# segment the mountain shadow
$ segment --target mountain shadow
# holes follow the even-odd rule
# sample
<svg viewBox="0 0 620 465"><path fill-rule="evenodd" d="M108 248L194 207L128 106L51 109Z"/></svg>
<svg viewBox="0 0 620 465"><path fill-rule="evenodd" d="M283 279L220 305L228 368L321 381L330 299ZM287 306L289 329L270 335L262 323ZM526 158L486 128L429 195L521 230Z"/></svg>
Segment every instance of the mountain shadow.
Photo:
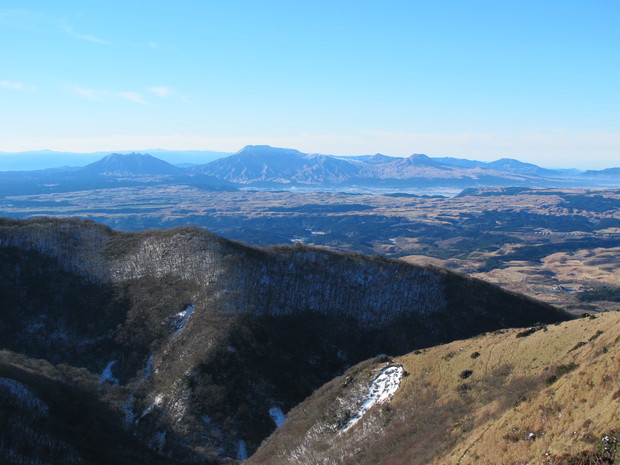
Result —
<svg viewBox="0 0 620 465"><path fill-rule="evenodd" d="M208 459L245 458L275 429L280 417L322 385L356 363L382 353L395 355L496 329L567 320L568 315L551 306L500 289L496 286L436 268L424 268L381 257L339 253L299 245L260 249L228 241L196 227L121 233L89 221L40 219L26 221L0 220L1 287L8 308L0 317L2 348L84 371L98 379L104 404L118 413L118 430L134 434L150 450L181 463L199 463ZM83 463L96 463L81 452Z"/></svg>

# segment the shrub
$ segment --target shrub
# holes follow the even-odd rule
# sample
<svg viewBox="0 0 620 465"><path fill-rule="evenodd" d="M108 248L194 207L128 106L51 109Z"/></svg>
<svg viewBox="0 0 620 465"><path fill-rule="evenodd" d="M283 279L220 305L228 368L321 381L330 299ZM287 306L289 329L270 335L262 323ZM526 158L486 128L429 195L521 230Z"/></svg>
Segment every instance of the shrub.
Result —
<svg viewBox="0 0 620 465"><path fill-rule="evenodd" d="M544 328L541 326L536 326L527 329L518 333L517 332L516 338L520 338L527 337Z"/></svg>
<svg viewBox="0 0 620 465"><path fill-rule="evenodd" d="M570 352L575 350L586 345L586 342L582 341L580 341L572 348L568 351Z"/></svg>
<svg viewBox="0 0 620 465"><path fill-rule="evenodd" d="M556 369L555 374L548 377L545 382L547 386L549 386L556 382L560 377L576 369L579 365L575 362L571 362L567 364L559 365Z"/></svg>
<svg viewBox="0 0 620 465"><path fill-rule="evenodd" d="M558 380L558 376L556 375L551 375L545 380L545 384L548 386L552 385L554 383Z"/></svg>
<svg viewBox="0 0 620 465"><path fill-rule="evenodd" d="M590 342L596 339L605 332L601 330L598 330L594 335L589 338L589 340Z"/></svg>
<svg viewBox="0 0 620 465"><path fill-rule="evenodd" d="M560 377L574 370L579 367L579 364L578 364L574 362L569 362L571 363L560 365L558 366L556 370L556 374L559 378Z"/></svg>

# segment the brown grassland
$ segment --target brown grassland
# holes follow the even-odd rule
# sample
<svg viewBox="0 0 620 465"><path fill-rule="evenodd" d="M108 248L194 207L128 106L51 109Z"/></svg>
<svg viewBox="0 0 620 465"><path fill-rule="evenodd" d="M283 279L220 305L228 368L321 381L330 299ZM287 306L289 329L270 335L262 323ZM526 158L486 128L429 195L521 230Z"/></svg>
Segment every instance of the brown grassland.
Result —
<svg viewBox="0 0 620 465"><path fill-rule="evenodd" d="M547 464L551 465L617 463L616 442L620 434L620 313L609 312L564 323L527 329L502 330L416 352L390 360L378 359L358 365L322 388L287 414L287 422L268 439L250 460L249 464L331 463L348 464L461 464L507 465L526 464ZM405 371L400 387L390 402L373 407L353 429L341 432L342 417L375 375L386 364L402 365Z"/></svg>
<svg viewBox="0 0 620 465"><path fill-rule="evenodd" d="M195 224L228 238L264 246L284 243L301 242L339 250L398 257L414 263L432 264L463 272L564 308L574 313L618 309L618 302L600 301L581 302L580 292L607 286L620 287L620 189L554 189L494 188L466 192L456 197L419 197L403 194L382 195L317 192L308 193L256 191L216 192L180 185L150 187L124 187L86 191L3 197L0 201L0 215L22 218L41 215L85 217L121 229L133 230Z"/></svg>

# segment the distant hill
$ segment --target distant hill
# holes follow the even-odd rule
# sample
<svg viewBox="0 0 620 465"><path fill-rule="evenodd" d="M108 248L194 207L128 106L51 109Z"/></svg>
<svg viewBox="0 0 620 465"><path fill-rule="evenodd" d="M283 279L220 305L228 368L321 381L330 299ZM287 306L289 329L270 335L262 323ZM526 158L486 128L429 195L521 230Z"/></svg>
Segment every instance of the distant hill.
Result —
<svg viewBox="0 0 620 465"><path fill-rule="evenodd" d="M488 163L473 160L463 159L452 157L433 157L433 159L439 163L465 168L477 168L485 166Z"/></svg>
<svg viewBox="0 0 620 465"><path fill-rule="evenodd" d="M183 169L174 166L164 161L147 154L143 154L133 153L124 155L116 153L113 153L96 162L88 165L84 168L80 170L81 173L93 175L114 176L126 177L127 176L138 176L153 175L157 176L166 175L177 175L183 173Z"/></svg>
<svg viewBox="0 0 620 465"><path fill-rule="evenodd" d="M388 163L394 161L398 157L392 157L378 153L374 155L348 156L350 157L338 157L347 160L357 160L362 161L366 163L373 164L377 164Z"/></svg>
<svg viewBox="0 0 620 465"><path fill-rule="evenodd" d="M195 227L122 234L90 221L38 219L26 221L0 220L0 290L4 310L0 314L0 403L1 431L13 439L0 443L0 463L27 463L52 457L52 464L179 464L230 463L226 457L245 459L281 422L285 413L350 366L381 353L397 354L502 328L561 321L569 317L556 308L444 270L414 266L398 260L339 253L303 246L256 248L225 240Z"/></svg>
<svg viewBox="0 0 620 465"><path fill-rule="evenodd" d="M552 178L560 176L560 172L543 168L531 163L525 163L515 159L503 158L483 165L485 169L489 169L506 172Z"/></svg>
<svg viewBox="0 0 620 465"><path fill-rule="evenodd" d="M209 190L236 190L230 183L205 174L194 173L189 169L178 167L150 155L137 153L123 154L113 153L84 167L67 167L54 169L0 172L0 195L18 195L60 192L82 191L110 187L124 187L154 185L176 185L180 184L194 186Z"/></svg>
<svg viewBox="0 0 620 465"><path fill-rule="evenodd" d="M585 178L620 178L620 167L616 167L614 168L609 168L601 170L589 170L584 172L579 175Z"/></svg>

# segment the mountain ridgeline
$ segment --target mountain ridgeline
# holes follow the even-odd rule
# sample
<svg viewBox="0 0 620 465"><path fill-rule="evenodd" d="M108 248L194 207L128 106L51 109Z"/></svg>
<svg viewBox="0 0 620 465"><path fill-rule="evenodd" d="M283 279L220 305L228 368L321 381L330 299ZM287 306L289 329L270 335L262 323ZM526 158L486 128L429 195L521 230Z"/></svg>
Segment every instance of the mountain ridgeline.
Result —
<svg viewBox="0 0 620 465"><path fill-rule="evenodd" d="M89 221L41 219L23 221L0 219L0 290L3 308L0 318L0 413L11 419L14 441L0 444L0 461L7 464L28 463L58 463L72 464L221 463L248 457L281 422L282 416L316 389L355 364L383 353L397 356L418 349L504 327L518 327L566 320L569 316L551 306L504 291L492 285L439 269L419 267L375 256L338 253L299 245L261 249L230 242L196 227L121 233Z"/></svg>
<svg viewBox="0 0 620 465"><path fill-rule="evenodd" d="M451 158L432 158L422 154L414 154L407 158L393 157L382 155L342 157L318 154L308 154L292 149L285 149L266 146L248 146L233 155L193 168L193 172L207 175L241 185L291 185L374 186L378 187L433 186L526 185L542 185L552 179L565 178L567 174L559 170L548 170L512 159L502 159L489 163Z"/></svg>
<svg viewBox="0 0 620 465"><path fill-rule="evenodd" d="M385 156L381 154L343 157L329 155L304 153L297 150L264 146L247 146L234 154L205 163L186 166L177 166L148 154L133 153L125 154L114 153L83 167L59 167L41 170L0 172L0 195L19 195L77 191L94 189L139 186L186 185L208 190L227 191L250 187L258 189L285 189L293 187L351 189L363 188L392 189L442 187L460 188L490 186L560 187L615 184L618 177L618 167L600 171L590 171L580 174L574 170L550 170L516 160L504 158L489 163L449 157L432 158L422 154L414 154L406 158Z"/></svg>

